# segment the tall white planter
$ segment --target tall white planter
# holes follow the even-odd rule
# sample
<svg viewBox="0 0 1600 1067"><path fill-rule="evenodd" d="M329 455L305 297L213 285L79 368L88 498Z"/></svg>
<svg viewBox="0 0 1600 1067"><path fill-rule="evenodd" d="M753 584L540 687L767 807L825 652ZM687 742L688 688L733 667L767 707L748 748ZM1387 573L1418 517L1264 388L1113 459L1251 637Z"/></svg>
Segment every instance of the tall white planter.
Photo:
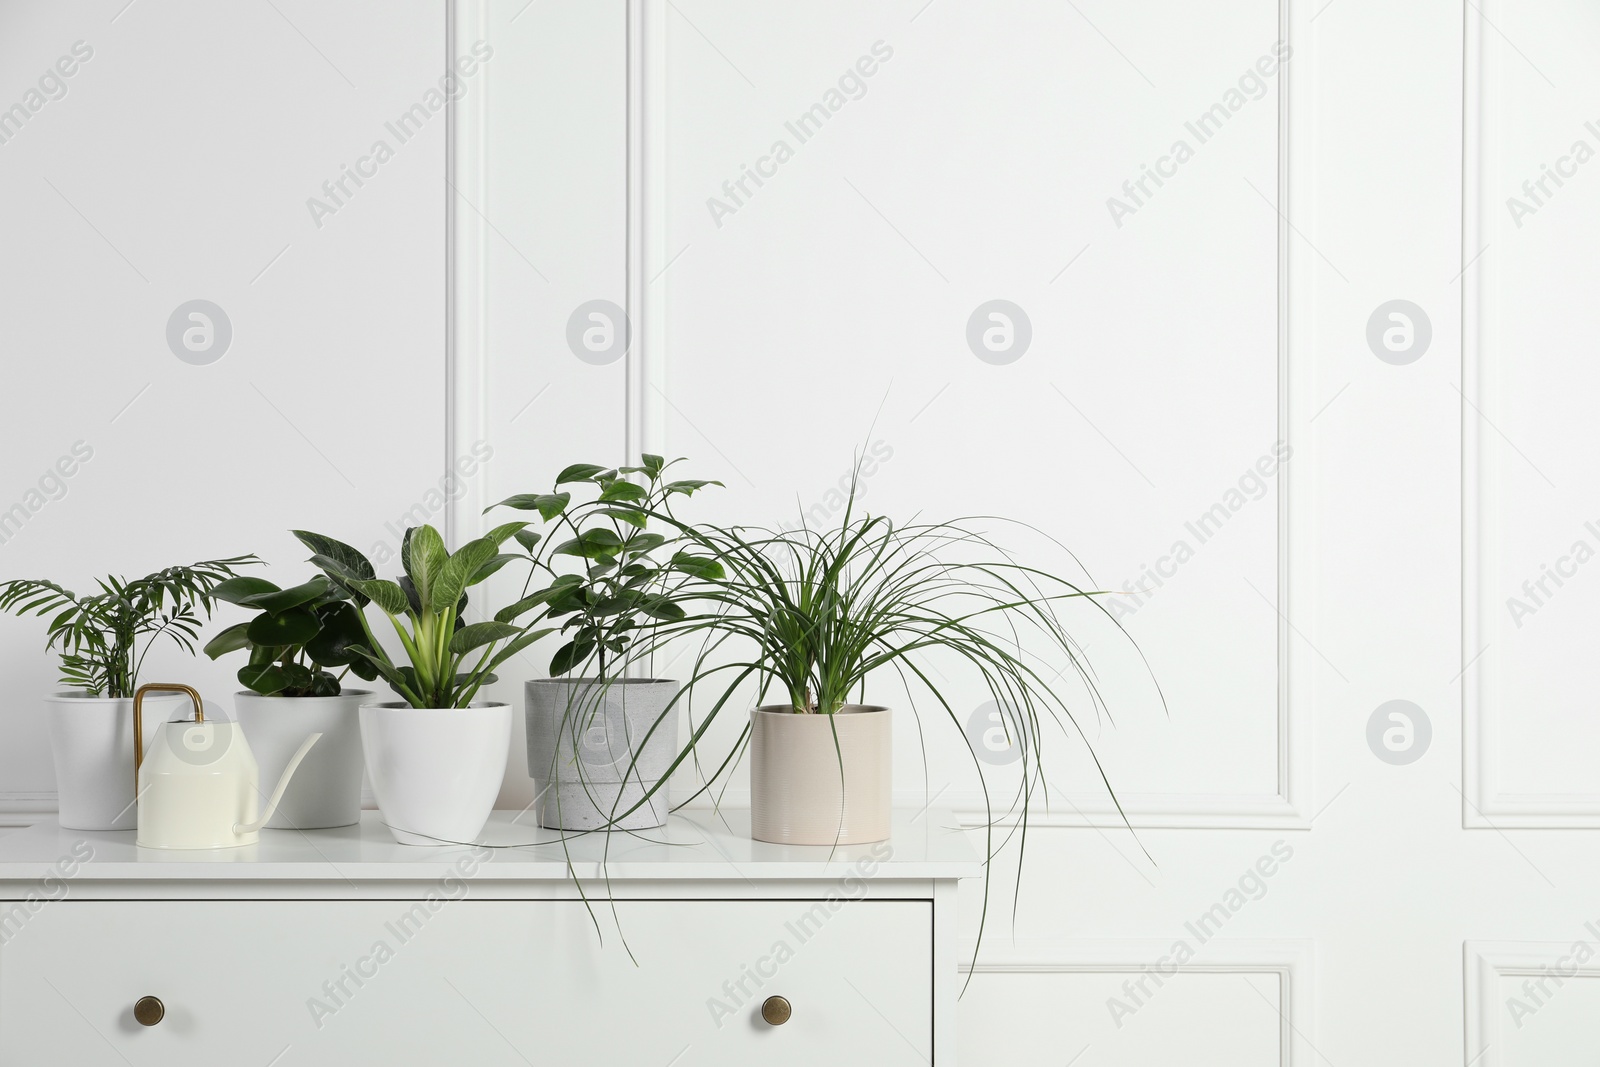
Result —
<svg viewBox="0 0 1600 1067"><path fill-rule="evenodd" d="M661 781L678 752L678 715L666 711L680 688L675 680L617 679L603 685L595 679L536 679L525 683L528 768L534 783L539 824L548 828L585 831L601 829L647 829L663 825L669 811L669 797L663 788L641 804L641 799Z"/></svg>
<svg viewBox="0 0 1600 1067"><path fill-rule="evenodd" d="M263 788L272 789L307 735L321 733L321 740L307 754L288 785L278 807L265 826L272 829L311 829L349 825L359 821L363 761L359 709L374 694L358 690L331 697L283 697L244 692L235 693L236 718L258 761Z"/></svg>
<svg viewBox="0 0 1600 1067"><path fill-rule="evenodd" d="M134 830L137 824L134 781L133 699L96 697L80 692L61 692L46 698L52 753L58 791L59 825L70 830ZM146 697L142 705L143 735L147 752L159 724L175 717L188 703L182 695Z"/></svg>
<svg viewBox="0 0 1600 1067"><path fill-rule="evenodd" d="M383 818L397 842L411 846L472 842L487 822L504 777L512 723L509 703L480 703L464 709L417 709L401 702L363 704L358 711L367 771Z"/></svg>
<svg viewBox="0 0 1600 1067"><path fill-rule="evenodd" d="M827 845L882 841L890 837L892 752L889 708L848 704L835 714L797 714L789 707L764 707L753 710L750 755L753 839L777 843Z"/></svg>

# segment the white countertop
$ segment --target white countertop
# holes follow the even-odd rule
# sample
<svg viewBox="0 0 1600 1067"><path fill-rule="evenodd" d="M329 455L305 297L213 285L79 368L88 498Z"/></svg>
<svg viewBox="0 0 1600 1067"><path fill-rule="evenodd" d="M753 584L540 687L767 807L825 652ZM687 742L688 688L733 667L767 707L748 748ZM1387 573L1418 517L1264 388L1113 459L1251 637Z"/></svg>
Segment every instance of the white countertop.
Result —
<svg viewBox="0 0 1600 1067"><path fill-rule="evenodd" d="M327 830L262 830L259 844L228 849L172 851L137 847L134 831L104 832L62 829L52 817L0 836L0 886L8 897L48 876L73 883L123 881L339 881L377 883L437 879L468 856L476 858L474 881L560 882L604 876L615 881L676 880L822 880L858 874L869 864L872 879L955 879L981 875L981 863L951 814L941 811L897 811L888 843L836 847L779 845L750 840L748 810L724 808L721 812L700 809L673 816L665 827L649 831L564 835L530 825L532 815L497 810L479 840L490 849L468 845L406 846L395 843L375 810L364 812L360 824Z"/></svg>

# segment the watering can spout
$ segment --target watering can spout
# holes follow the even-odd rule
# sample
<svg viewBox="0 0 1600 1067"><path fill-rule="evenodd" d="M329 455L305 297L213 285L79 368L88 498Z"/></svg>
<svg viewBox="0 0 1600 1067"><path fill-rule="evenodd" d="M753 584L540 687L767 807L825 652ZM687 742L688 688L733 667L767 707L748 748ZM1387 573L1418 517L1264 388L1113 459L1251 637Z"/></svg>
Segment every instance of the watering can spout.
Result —
<svg viewBox="0 0 1600 1067"><path fill-rule="evenodd" d="M248 824L234 824L233 831L237 834L250 834L258 831L270 820L281 800L293 775L304 758L322 736L320 732L309 735L288 763L265 807L256 821Z"/></svg>

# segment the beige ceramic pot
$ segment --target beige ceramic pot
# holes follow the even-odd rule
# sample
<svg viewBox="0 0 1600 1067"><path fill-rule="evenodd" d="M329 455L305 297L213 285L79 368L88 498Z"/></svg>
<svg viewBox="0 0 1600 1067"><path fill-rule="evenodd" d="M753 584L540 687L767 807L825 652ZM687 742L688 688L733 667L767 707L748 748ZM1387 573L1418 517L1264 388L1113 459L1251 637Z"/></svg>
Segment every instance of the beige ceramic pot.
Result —
<svg viewBox="0 0 1600 1067"><path fill-rule="evenodd" d="M750 755L753 839L777 843L819 845L851 844L887 840L890 835L891 797L891 729L889 708L848 704L835 714L797 714L788 706L764 707L753 710Z"/></svg>

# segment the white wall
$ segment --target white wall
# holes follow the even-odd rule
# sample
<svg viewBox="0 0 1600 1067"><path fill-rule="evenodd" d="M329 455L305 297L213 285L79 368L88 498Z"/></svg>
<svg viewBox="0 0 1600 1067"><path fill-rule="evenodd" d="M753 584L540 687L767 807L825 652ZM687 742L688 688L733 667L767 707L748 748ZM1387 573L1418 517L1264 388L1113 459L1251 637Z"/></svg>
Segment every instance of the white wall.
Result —
<svg viewBox="0 0 1600 1067"><path fill-rule="evenodd" d="M1579 1063L1591 1060L1592 969L1532 999L1522 985L1599 938L1586 833L1600 821L1592 748L1589 567L1564 563L1594 518L1584 425L1592 236L1600 201L1586 165L1518 225L1505 200L1582 140L1599 149L1594 16L1576 3L1150 3L909 0L787 5L688 0L612 3L506 0L473 9L494 52L460 106L467 137L450 170L444 127L434 124L318 230L303 202L435 79L446 51L444 5L212 9L146 1L80 15L30 3L0 10L0 108L82 38L96 53L0 152L9 383L1 508L81 439L95 456L0 549L4 572L69 578L254 548L281 565L300 556L281 528L307 524L366 547L437 482L442 463L481 440L494 453L447 512L464 533L484 503L543 485L567 461L612 459L637 442L730 483L706 513L780 522L798 508L826 511L854 448L882 443L865 502L894 514L1003 512L1061 537L1105 585L1123 588L1185 540L1194 551L1127 620L1169 697L1169 720L1114 642L1091 635L1118 718L1089 732L1136 824L1137 840L1108 817L1081 748L1063 739L1052 757L1061 799L1031 835L1019 902L998 904L960 1021L964 1063ZM193 368L167 351L162 329L174 306L198 296L227 308L236 338L222 361ZM600 298L636 312L633 353L605 366L578 360L564 340L572 311ZM40 722L21 714L0 760L0 787L13 805L48 805L51 780ZM1014 363L983 362L965 340L973 310L997 298L1025 309L1033 341ZM1414 763L1385 763L1368 744L1373 712L1391 699L1414 702L1432 735ZM1207 144L1184 129L1285 37L1293 55ZM1432 341L1413 363L1368 347L1369 319L1396 299L1423 309ZM880 40L892 52L804 145L786 128ZM15 693L49 688L34 621L0 620L0 653ZM1196 151L1119 226L1105 203L1181 137ZM930 788L968 806L976 783L947 727L928 731ZM457 205L456 362L446 362L446 172L466 194ZM782 138L794 152L727 211L706 205ZM902 707L897 773L904 797L920 794L924 764ZM1545 566L1568 571L1518 623L1506 603ZM1125 990L1183 942L1200 950L1175 978ZM1202 546L1186 525L1220 502L1230 517ZM1281 440L1293 456L1257 486L1245 474ZM1203 947L1187 925L1221 904L1227 922ZM515 746L503 801L528 799ZM499 689L543 673L539 649ZM211 693L227 692L228 670L200 667ZM482 346L459 347L467 320L484 327Z"/></svg>
<svg viewBox="0 0 1600 1067"><path fill-rule="evenodd" d="M386 127L434 89L445 65L443 3L321 5L287 2L241 8L195 3L65 5L15 2L0 8L0 99L30 112L7 123L0 149L0 283L6 295L0 329L7 371L1 509L20 503L30 512L6 526L0 568L6 577L50 577L82 591L100 573L139 575L163 566L254 551L270 561L281 585L306 577L305 551L287 532L292 526L325 532L367 549L395 539L386 526L434 490L445 464L445 113L442 107L403 142ZM44 726L33 702L55 684L54 662L41 655L41 620L0 618L0 667L19 703L0 760L0 792L14 803L50 805L53 785ZM181 305L200 298L220 307L231 325L231 343L214 363L185 363L168 347L168 320ZM198 679L207 695L226 704L239 663L191 663L162 650L152 657L144 677ZM321 188L369 155L382 139L394 154L337 204ZM78 444L93 456L36 498L40 477ZM336 211L312 213L313 196Z"/></svg>

